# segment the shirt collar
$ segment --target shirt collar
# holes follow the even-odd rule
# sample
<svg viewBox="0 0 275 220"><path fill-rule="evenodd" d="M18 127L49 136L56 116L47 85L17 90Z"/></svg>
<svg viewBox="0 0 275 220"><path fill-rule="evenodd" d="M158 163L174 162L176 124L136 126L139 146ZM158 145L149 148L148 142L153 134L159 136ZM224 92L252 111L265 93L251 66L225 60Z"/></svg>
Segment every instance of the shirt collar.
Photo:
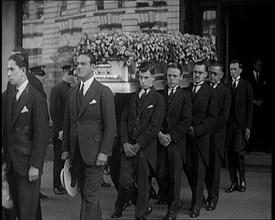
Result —
<svg viewBox="0 0 275 220"><path fill-rule="evenodd" d="M83 84L84 84L83 94L84 96L92 83L94 79L94 74L93 76L84 82L81 80L80 88L80 90Z"/></svg>
<svg viewBox="0 0 275 220"><path fill-rule="evenodd" d="M28 80L27 78L17 89L18 89L17 97L19 98L22 93L26 87L29 81Z"/></svg>
<svg viewBox="0 0 275 220"><path fill-rule="evenodd" d="M232 78L233 83L235 80L236 82L240 80L240 76L239 76L235 79Z"/></svg>

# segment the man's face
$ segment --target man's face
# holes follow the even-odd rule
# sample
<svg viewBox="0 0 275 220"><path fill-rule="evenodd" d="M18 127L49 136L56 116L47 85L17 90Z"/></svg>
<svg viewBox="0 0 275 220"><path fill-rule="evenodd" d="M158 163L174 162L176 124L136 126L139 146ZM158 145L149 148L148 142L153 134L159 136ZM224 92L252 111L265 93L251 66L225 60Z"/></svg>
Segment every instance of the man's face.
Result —
<svg viewBox="0 0 275 220"><path fill-rule="evenodd" d="M155 78L155 76L151 75L151 73L149 71L149 70L145 72L139 72L139 79L140 85L142 89L147 89L152 85Z"/></svg>
<svg viewBox="0 0 275 220"><path fill-rule="evenodd" d="M223 76L223 72L222 72L220 67L218 66L211 66L210 71L210 81L215 84L219 82Z"/></svg>
<svg viewBox="0 0 275 220"><path fill-rule="evenodd" d="M193 77L194 83L198 84L199 83L204 82L204 81L207 76L207 74L206 69L204 65L199 65L195 64L193 71Z"/></svg>
<svg viewBox="0 0 275 220"><path fill-rule="evenodd" d="M170 67L170 68L167 69L167 82L169 86L170 87L174 88L176 86L180 84L180 79L181 81L182 77L181 73L179 69Z"/></svg>
<svg viewBox="0 0 275 220"><path fill-rule="evenodd" d="M78 78L82 80L84 82L92 77L94 73L94 64L91 64L90 62L90 58L88 56L84 55L80 55L78 58L77 62L78 62L77 68L78 74Z"/></svg>
<svg viewBox="0 0 275 220"><path fill-rule="evenodd" d="M8 79L9 81L12 85L16 85L18 87L22 84L24 80L24 76L26 76L25 72L25 68L20 68L17 66L15 61L11 60L9 60L7 68L8 75Z"/></svg>
<svg viewBox="0 0 275 220"><path fill-rule="evenodd" d="M232 78L235 79L239 76L240 76L241 72L242 72L242 68L240 68L239 63L231 63L230 66L230 73Z"/></svg>
<svg viewBox="0 0 275 220"><path fill-rule="evenodd" d="M256 60L256 61L253 65L255 71L257 72L261 72L262 70L262 61L260 60Z"/></svg>

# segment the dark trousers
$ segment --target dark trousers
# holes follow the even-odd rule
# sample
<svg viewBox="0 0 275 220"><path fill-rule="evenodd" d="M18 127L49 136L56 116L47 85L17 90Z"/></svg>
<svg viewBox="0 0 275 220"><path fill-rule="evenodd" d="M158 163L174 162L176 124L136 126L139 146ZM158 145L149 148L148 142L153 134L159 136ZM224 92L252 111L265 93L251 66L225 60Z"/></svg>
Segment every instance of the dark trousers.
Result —
<svg viewBox="0 0 275 220"><path fill-rule="evenodd" d="M136 156L128 158L124 153L121 156L121 167L120 184L123 189L127 193L127 197L131 200L136 207L135 214L135 218L142 219L146 219L149 205L150 183L150 178L152 170L151 166L148 162L146 156L141 149Z"/></svg>
<svg viewBox="0 0 275 220"><path fill-rule="evenodd" d="M221 158L219 154L218 150L215 143L213 139L211 138L210 146L209 159L209 166L206 171L206 179L205 184L206 182L206 187L208 194L208 199L211 203L216 204L218 200L219 196L220 176L221 162Z"/></svg>
<svg viewBox="0 0 275 220"><path fill-rule="evenodd" d="M115 209L121 211L123 208L125 204L125 203L129 201L129 199L127 199L127 195L124 189L121 187L119 182L121 165L121 142L119 137L117 135L114 142L112 154L109 159L109 166L111 178L114 184L117 191L117 198L115 204Z"/></svg>
<svg viewBox="0 0 275 220"><path fill-rule="evenodd" d="M76 174L82 200L80 216L80 220L102 220L102 212L99 200L101 185L103 178L104 170L104 166L97 166L95 165L89 166L84 162L80 153L79 147L77 144L76 148L75 153L73 160L73 167Z"/></svg>
<svg viewBox="0 0 275 220"><path fill-rule="evenodd" d="M156 177L159 187L159 196L165 200L168 206L168 212L169 216L176 217L178 209L178 205L180 201L181 178L182 172L182 158L177 146L174 144L170 144L168 147L158 146L158 152L156 173Z"/></svg>
<svg viewBox="0 0 275 220"><path fill-rule="evenodd" d="M12 164L11 167L7 177L8 182L10 187L12 198L14 203L14 207L13 209L15 212L19 220L41 220L42 218L41 207L40 203L39 192L41 184L41 177L38 178L38 180L31 182L28 180L28 176L19 176L14 170ZM10 214L10 219L14 219L14 215L12 213L12 217Z"/></svg>
<svg viewBox="0 0 275 220"><path fill-rule="evenodd" d="M244 137L244 131L236 124L238 123L232 123L227 125L226 143L228 160L228 166L230 177L232 184L238 185L238 178L237 174L239 173L240 182L245 180L245 162L244 158L245 150L245 145L246 143Z"/></svg>
<svg viewBox="0 0 275 220"><path fill-rule="evenodd" d="M200 209L202 204L201 203L204 197L204 186L206 175L206 170L207 166L202 156L198 146L196 143L196 139L195 138L188 146L187 152L188 150L187 159L187 169L189 177L189 184L191 185L192 197L191 204L191 208L199 210Z"/></svg>
<svg viewBox="0 0 275 220"><path fill-rule="evenodd" d="M61 171L64 166L64 162L61 158L61 152L62 140L60 140L57 138L53 138L54 155L53 172L53 187L59 189L62 185L61 186L60 173Z"/></svg>

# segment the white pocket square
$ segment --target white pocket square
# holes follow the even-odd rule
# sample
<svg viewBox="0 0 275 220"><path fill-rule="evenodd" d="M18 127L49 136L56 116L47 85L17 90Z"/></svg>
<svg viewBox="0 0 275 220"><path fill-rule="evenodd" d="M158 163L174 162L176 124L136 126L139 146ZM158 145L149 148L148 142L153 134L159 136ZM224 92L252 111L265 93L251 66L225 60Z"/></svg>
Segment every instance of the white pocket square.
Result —
<svg viewBox="0 0 275 220"><path fill-rule="evenodd" d="M29 112L29 111L25 105L21 112L22 113Z"/></svg>
<svg viewBox="0 0 275 220"><path fill-rule="evenodd" d="M94 104L98 102L94 99L88 104Z"/></svg>
<svg viewBox="0 0 275 220"><path fill-rule="evenodd" d="M150 105L146 108L153 108L153 105Z"/></svg>

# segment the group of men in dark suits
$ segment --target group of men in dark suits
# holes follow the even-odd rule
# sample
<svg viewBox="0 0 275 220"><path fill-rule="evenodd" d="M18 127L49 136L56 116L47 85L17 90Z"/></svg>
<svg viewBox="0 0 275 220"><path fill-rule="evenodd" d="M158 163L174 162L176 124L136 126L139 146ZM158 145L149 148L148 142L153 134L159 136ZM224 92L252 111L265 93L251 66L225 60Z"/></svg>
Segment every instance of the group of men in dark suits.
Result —
<svg viewBox="0 0 275 220"><path fill-rule="evenodd" d="M195 63L193 71L193 84L186 90L179 87L182 76L182 69L178 63L169 63L167 70L167 85L164 90L158 91L154 88L155 70L154 63L147 61L142 62L138 69L139 82L141 87L137 92L126 95L121 112L121 121L117 124L114 98L110 89L96 80L94 76L95 60L91 53L83 52L78 55L77 66L79 80L75 86L71 87L67 85L64 89L66 100L58 100L67 106L63 110L64 118L61 127L57 128L56 139L62 147L58 154L62 160L69 159L76 174L82 200L80 219L101 219L102 214L99 202L100 189L106 164L110 156L110 166L117 160L112 153L115 134L120 135L116 140L120 143L118 167L117 173L113 176L112 165L110 171L118 192L118 196L112 218L119 218L126 204L130 201L136 206L135 219L145 219L153 211L149 203L152 176L155 176L159 187L158 198L167 204L166 220L175 220L181 204L180 196L182 168L185 172L192 192L191 209L190 217L198 217L202 206L210 211L215 210L219 196L220 168L227 151L228 165L232 185L225 191L229 193L238 190L242 192L246 189L244 162L245 143L249 140L252 122L253 104L253 94L250 83L240 78L242 67L240 61L234 59L230 64L231 79L226 86L221 83L223 75L223 65L213 62L209 71L206 63L202 61ZM6 107L2 115L4 132L2 132L4 152L8 172L8 180L11 186L17 216L21 219L42 219L39 196L43 163L48 141L48 116L46 100L27 80L28 62L21 53L11 55L8 65L8 75L11 86L2 96L2 103ZM208 195L206 200L203 195L205 183ZM61 192L60 183L56 182L57 193ZM57 119L50 106L53 121ZM205 82L209 73L211 83ZM20 95L15 93L17 87Z"/></svg>
<svg viewBox="0 0 275 220"><path fill-rule="evenodd" d="M152 85L154 74L149 75L151 62L144 62L139 70L141 88L129 98L124 107L120 131L122 148L121 152L120 185L122 189L118 191L118 196L112 218L119 218L122 214L126 198L131 199L136 206L136 219L146 219L153 209L148 202L149 198L150 178L155 175L159 188L157 198L167 204L166 220L176 219L178 210L181 206L180 193L182 168L185 172L192 192L191 211L190 217L194 218L199 216L202 207L209 211L215 210L219 199L220 169L223 162L227 160L232 184L225 192L229 193L237 190L243 192L246 188L244 162L245 141L249 140L249 133L251 129L252 99L253 94L249 82L239 78L242 68L240 61L232 59L230 66L231 80L225 85L221 82L224 74L222 65L216 62L211 64L209 71L206 63L202 61L195 63L193 71L193 84L186 90L180 88L179 83L182 76L181 67L176 63L169 63L167 70L167 85L164 90L159 91L163 98L155 98L159 103L151 103L154 89ZM144 86L144 74L147 70L148 86ZM162 125L154 124L154 130L150 125L155 122L157 116ZM236 87L231 82L237 79L241 81ZM204 183L208 194L206 200L204 196ZM156 137L150 136L159 129ZM153 91L148 93L143 91L143 86L146 90ZM240 180L234 178L239 174ZM210 83L206 80L209 74ZM140 93L146 93L145 98ZM164 111L164 116L160 111ZM157 148L157 154L154 153Z"/></svg>

